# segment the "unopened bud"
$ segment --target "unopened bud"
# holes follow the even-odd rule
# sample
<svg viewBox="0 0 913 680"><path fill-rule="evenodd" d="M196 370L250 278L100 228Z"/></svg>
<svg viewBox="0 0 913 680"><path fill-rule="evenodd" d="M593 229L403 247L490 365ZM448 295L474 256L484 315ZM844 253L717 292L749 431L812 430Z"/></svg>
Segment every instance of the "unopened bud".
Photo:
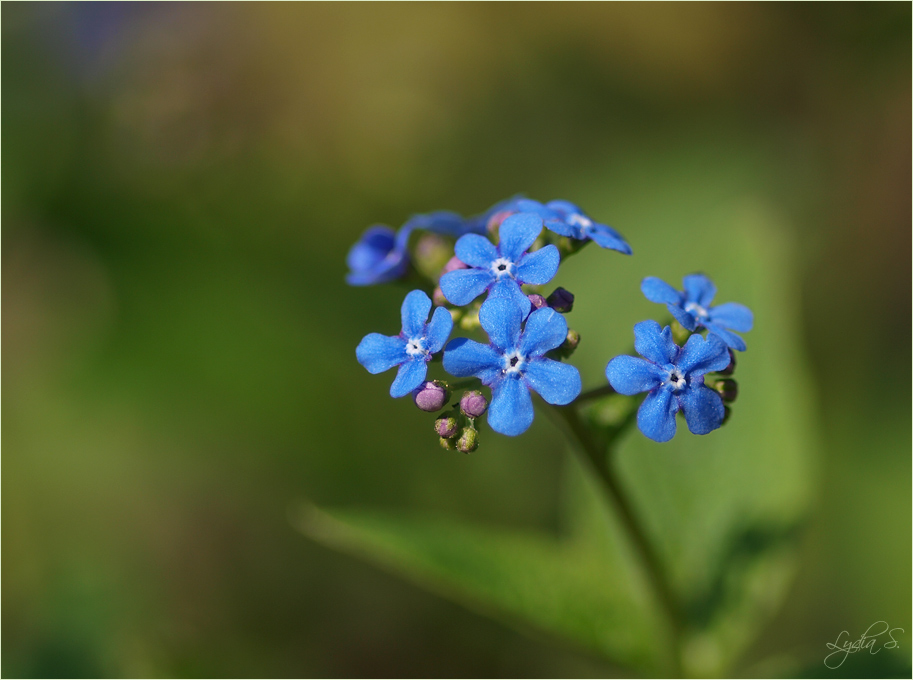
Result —
<svg viewBox="0 0 913 680"><path fill-rule="evenodd" d="M433 412L441 410L446 404L450 394L445 384L439 381L426 381L413 391L413 398L416 405L419 409L429 412Z"/></svg>
<svg viewBox="0 0 913 680"><path fill-rule="evenodd" d="M452 271L463 269L467 269L468 265L461 261L457 256L453 256L447 262L444 266L441 272L441 276Z"/></svg>
<svg viewBox="0 0 913 680"><path fill-rule="evenodd" d="M478 433L473 427L465 427L462 431L460 436L456 443L456 449L463 453L470 453L476 450L478 446Z"/></svg>
<svg viewBox="0 0 913 680"><path fill-rule="evenodd" d="M730 362L728 366L724 369L722 371L718 371L718 374L723 375L731 375L734 373L736 366L736 358L735 353L731 348L728 350L730 358Z"/></svg>
<svg viewBox="0 0 913 680"><path fill-rule="evenodd" d="M492 235L496 235L501 224L506 218L513 214L513 211L500 211L493 214L489 219L486 226L488 233Z"/></svg>
<svg viewBox="0 0 913 680"><path fill-rule="evenodd" d="M560 348L569 354L575 350L578 346L580 341L580 334L575 330L569 329L566 337Z"/></svg>
<svg viewBox="0 0 913 680"><path fill-rule="evenodd" d="M460 402L460 409L464 415L470 418L477 418L484 414L488 406L488 401L479 390L464 392Z"/></svg>
<svg viewBox="0 0 913 680"><path fill-rule="evenodd" d="M529 294L527 296L530 301L532 305L532 311L534 311L549 306L546 300L543 296L536 294Z"/></svg>
<svg viewBox="0 0 913 680"><path fill-rule="evenodd" d="M450 304L444 295L439 285L434 290L432 294L432 300L434 305L443 307Z"/></svg>
<svg viewBox="0 0 913 680"><path fill-rule="evenodd" d="M413 261L416 267L425 277L434 278L451 256L453 252L452 242L437 234L431 233L426 233L419 238L414 251Z"/></svg>
<svg viewBox="0 0 913 680"><path fill-rule="evenodd" d="M547 304L553 309L563 314L572 311L575 297L574 295L562 287L558 287L547 299Z"/></svg>
<svg viewBox="0 0 913 680"><path fill-rule="evenodd" d="M455 413L452 411L438 417L435 421L434 426L435 431L440 437L445 438L455 437L459 429L459 421Z"/></svg>
<svg viewBox="0 0 913 680"><path fill-rule="evenodd" d="M442 448L446 450L454 450L456 447L455 441L451 438L441 437L440 436L439 443Z"/></svg>
<svg viewBox="0 0 913 680"><path fill-rule="evenodd" d="M736 381L732 379L723 379L715 382L712 387L719 393L725 403L726 402L731 403L735 401L738 395L738 385Z"/></svg>
<svg viewBox="0 0 913 680"><path fill-rule="evenodd" d="M730 418L731 414L731 409L728 405L724 405L724 416L721 422L721 426L726 424Z"/></svg>

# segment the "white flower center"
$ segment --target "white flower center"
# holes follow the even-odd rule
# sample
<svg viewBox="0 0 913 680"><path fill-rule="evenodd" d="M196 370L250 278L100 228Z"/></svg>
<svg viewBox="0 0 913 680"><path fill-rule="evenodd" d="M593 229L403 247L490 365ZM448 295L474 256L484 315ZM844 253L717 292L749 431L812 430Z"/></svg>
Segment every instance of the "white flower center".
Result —
<svg viewBox="0 0 913 680"><path fill-rule="evenodd" d="M521 373L525 368L526 362L524 357L516 350L504 355L503 358L503 372L506 374L512 374Z"/></svg>
<svg viewBox="0 0 913 680"><path fill-rule="evenodd" d="M505 258L498 258L492 262L491 271L496 277L501 278L507 276L514 279L514 273L515 267L513 262Z"/></svg>
<svg viewBox="0 0 913 680"><path fill-rule="evenodd" d="M578 213L573 214L567 218L567 223L572 225L577 226L585 230L592 226L592 221L585 216Z"/></svg>
<svg viewBox="0 0 913 680"><path fill-rule="evenodd" d="M683 373L678 368L672 368L669 373L665 382L677 391L682 389L687 385L687 381Z"/></svg>
<svg viewBox="0 0 913 680"><path fill-rule="evenodd" d="M689 313L699 318L706 318L708 314L707 310L698 304L694 302L687 302L684 306L684 310Z"/></svg>
<svg viewBox="0 0 913 680"><path fill-rule="evenodd" d="M424 347L423 338L414 338L407 341L406 348L407 354L411 356L419 356L428 355L428 350Z"/></svg>

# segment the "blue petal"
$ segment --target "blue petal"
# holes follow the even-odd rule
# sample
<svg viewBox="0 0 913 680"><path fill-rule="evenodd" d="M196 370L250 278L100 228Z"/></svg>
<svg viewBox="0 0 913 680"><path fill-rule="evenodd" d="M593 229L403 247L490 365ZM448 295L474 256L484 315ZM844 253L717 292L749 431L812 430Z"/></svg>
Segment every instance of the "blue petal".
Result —
<svg viewBox="0 0 913 680"><path fill-rule="evenodd" d="M577 214L586 217L586 215L580 207L568 201L561 199L556 199L546 203L546 208L552 210L565 219L572 215Z"/></svg>
<svg viewBox="0 0 913 680"><path fill-rule="evenodd" d="M401 308L402 331L405 338L421 338L424 334L424 329L432 304L427 294L420 290L413 290L406 295Z"/></svg>
<svg viewBox="0 0 913 680"><path fill-rule="evenodd" d="M436 211L431 213L414 215L405 223L404 228L417 229L424 229L430 231L455 237L467 233L467 222L457 213L450 211Z"/></svg>
<svg viewBox="0 0 913 680"><path fill-rule="evenodd" d="M547 403L557 405L566 405L573 401L580 393L582 385L578 369L571 365L545 358L536 358L529 362L524 373L524 378L530 387L538 393Z"/></svg>
<svg viewBox="0 0 913 680"><path fill-rule="evenodd" d="M441 306L435 309L431 320L426 327L425 332L425 345L429 352L433 354L439 352L443 347L452 330L453 324L453 318L449 311Z"/></svg>
<svg viewBox="0 0 913 680"><path fill-rule="evenodd" d="M527 316L531 309L531 303L528 297L523 293L519 283L516 280L509 277L502 277L491 287L488 299L497 298L505 298L513 301L514 305L521 309L523 318Z"/></svg>
<svg viewBox="0 0 913 680"><path fill-rule="evenodd" d="M707 434L721 426L725 413L724 405L718 393L703 385L697 385L685 390L677 395L689 429L694 434Z"/></svg>
<svg viewBox="0 0 913 680"><path fill-rule="evenodd" d="M680 305L680 302L675 304L667 304L667 308L676 320L685 328L691 332L694 332L697 328L697 320L694 315L684 310Z"/></svg>
<svg viewBox="0 0 913 680"><path fill-rule="evenodd" d="M495 246L486 238L477 234L467 234L459 239L455 246L455 254L460 260L471 267L488 269L494 260L498 258L498 252Z"/></svg>
<svg viewBox="0 0 913 680"><path fill-rule="evenodd" d="M502 358L502 354L489 345L485 345L465 338L455 338L448 343L443 356L443 366L447 372L456 377L480 376L493 369L500 373ZM482 380L487 384L491 381Z"/></svg>
<svg viewBox="0 0 913 680"><path fill-rule="evenodd" d="M519 352L526 357L534 357L539 356L563 343L567 336L568 328L567 323L563 315L548 307L544 307L533 312L529 316L519 344Z"/></svg>
<svg viewBox="0 0 913 680"><path fill-rule="evenodd" d="M688 301L695 302L705 308L709 307L716 293L716 287L709 278L701 274L693 274L684 277L683 282L686 299Z"/></svg>
<svg viewBox="0 0 913 680"><path fill-rule="evenodd" d="M480 306L479 319L482 327L489 336L492 344L504 353L512 352L517 346L520 339L521 323L528 310L511 297L503 297L491 296Z"/></svg>
<svg viewBox="0 0 913 680"><path fill-rule="evenodd" d="M510 203L510 209L518 213L529 212L537 214L544 219L556 217L554 212L541 203L532 199L524 198L519 198Z"/></svg>
<svg viewBox="0 0 913 680"><path fill-rule="evenodd" d="M546 219L544 223L546 228L558 234L569 238L582 239L583 235L580 228L577 226L568 224L562 218L554 218L550 219Z"/></svg>
<svg viewBox="0 0 913 680"><path fill-rule="evenodd" d="M743 339L734 333L723 328L711 322L705 322L704 325L712 335L717 337L725 343L729 347L738 351L745 351L747 347Z"/></svg>
<svg viewBox="0 0 913 680"><path fill-rule="evenodd" d="M611 249L628 255L632 254L632 250L630 246L618 232L606 225L595 223L589 232L591 239L604 248Z"/></svg>
<svg viewBox="0 0 913 680"><path fill-rule="evenodd" d="M675 416L679 407L679 403L673 396L671 390L661 387L649 392L638 410L637 419L638 427L645 436L657 442L666 442L674 437L676 430Z"/></svg>
<svg viewBox="0 0 913 680"><path fill-rule="evenodd" d="M709 321L720 326L737 331L744 332L751 331L753 324L753 315L750 309L743 305L736 303L725 303L709 310Z"/></svg>
<svg viewBox="0 0 913 680"><path fill-rule="evenodd" d="M671 329L667 326L661 330L657 321L649 320L636 324L634 328L635 338L635 348L637 352L650 361L661 365L671 363L678 352L678 348L672 340Z"/></svg>
<svg viewBox="0 0 913 680"><path fill-rule="evenodd" d="M622 355L614 358L609 362L606 368L606 377L613 388L619 393L625 395L632 395L651 390L662 382L665 372L655 364L637 357Z"/></svg>
<svg viewBox="0 0 913 680"><path fill-rule="evenodd" d="M533 421L534 415L532 401L526 384L521 378L505 377L492 386L492 401L488 413L488 422L492 429L502 434L513 436L521 434L527 430Z"/></svg>
<svg viewBox="0 0 913 680"><path fill-rule="evenodd" d="M491 271L479 269L461 269L446 273L441 278L439 284L445 297L451 304L459 306L468 304L485 291L495 278Z"/></svg>
<svg viewBox="0 0 913 680"><path fill-rule="evenodd" d="M641 290L647 299L654 303L681 304L682 298L681 294L669 284L656 277L646 277L641 284Z"/></svg>
<svg viewBox="0 0 913 680"><path fill-rule="evenodd" d="M677 369L690 376L700 376L709 372L723 370L729 365L730 359L728 349L724 342L712 335L708 335L706 340L696 333L690 337L682 349L676 362Z"/></svg>
<svg viewBox="0 0 913 680"><path fill-rule="evenodd" d="M518 213L509 217L502 222L499 229L500 239L498 249L501 256L515 263L519 260L522 254L531 246L542 231L543 223L541 216L533 213Z"/></svg>
<svg viewBox="0 0 913 680"><path fill-rule="evenodd" d="M402 363L408 359L408 355L406 351L406 340L397 336L385 336L378 333L371 333L363 338L356 349L356 355L359 362L372 374L380 373Z"/></svg>
<svg viewBox="0 0 913 680"><path fill-rule="evenodd" d="M517 279L524 283L537 285L544 284L551 280L557 272L560 262L560 253L554 245L548 245L536 251L523 256L518 264L517 273Z"/></svg>
<svg viewBox="0 0 913 680"><path fill-rule="evenodd" d="M391 397L398 398L409 394L415 389L424 381L427 374L427 362L422 358L416 357L402 364L399 369L396 377L391 386L390 391Z"/></svg>
<svg viewBox="0 0 913 680"><path fill-rule="evenodd" d="M357 243L355 243L347 254L346 263L351 270L360 271L375 267L393 249L395 241L395 233L393 229L380 225L370 227L365 231Z"/></svg>

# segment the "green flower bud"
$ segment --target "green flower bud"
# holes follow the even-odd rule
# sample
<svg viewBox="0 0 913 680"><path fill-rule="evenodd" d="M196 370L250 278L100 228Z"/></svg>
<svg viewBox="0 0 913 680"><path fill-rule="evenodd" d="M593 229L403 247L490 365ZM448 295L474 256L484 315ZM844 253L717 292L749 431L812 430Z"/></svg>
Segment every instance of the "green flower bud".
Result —
<svg viewBox="0 0 913 680"><path fill-rule="evenodd" d="M677 321L673 321L671 324L671 329L673 340L678 346L683 347L691 336L691 332L685 328Z"/></svg>
<svg viewBox="0 0 913 680"><path fill-rule="evenodd" d="M451 438L440 437L439 442L442 449L449 450L456 450L455 439Z"/></svg>
<svg viewBox="0 0 913 680"><path fill-rule="evenodd" d="M464 428L456 444L456 448L461 452L468 454L476 450L478 446L478 434L476 430L470 426Z"/></svg>
<svg viewBox="0 0 913 680"><path fill-rule="evenodd" d="M459 420L455 411L451 410L436 419L434 425L435 432L442 438L452 438L457 434L460 425Z"/></svg>

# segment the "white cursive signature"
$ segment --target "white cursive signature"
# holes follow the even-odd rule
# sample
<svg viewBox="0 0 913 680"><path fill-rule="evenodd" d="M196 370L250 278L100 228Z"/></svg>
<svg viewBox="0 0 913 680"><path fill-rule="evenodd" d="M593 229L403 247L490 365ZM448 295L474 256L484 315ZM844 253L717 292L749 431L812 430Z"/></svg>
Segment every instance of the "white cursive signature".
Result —
<svg viewBox="0 0 913 680"><path fill-rule="evenodd" d="M905 632L903 628L890 628L886 621L877 621L871 625L859 639L854 641L847 639L840 641L843 636L849 637L848 630L841 631L835 642L826 644L827 648L835 650L825 657L824 664L831 669L835 669L841 666L849 654L858 652L867 649L871 654L875 654L883 649L890 649L896 648L898 644L893 635L895 631ZM876 638L887 633L890 640L884 642L880 647L876 647ZM831 658L842 654L836 659Z"/></svg>

